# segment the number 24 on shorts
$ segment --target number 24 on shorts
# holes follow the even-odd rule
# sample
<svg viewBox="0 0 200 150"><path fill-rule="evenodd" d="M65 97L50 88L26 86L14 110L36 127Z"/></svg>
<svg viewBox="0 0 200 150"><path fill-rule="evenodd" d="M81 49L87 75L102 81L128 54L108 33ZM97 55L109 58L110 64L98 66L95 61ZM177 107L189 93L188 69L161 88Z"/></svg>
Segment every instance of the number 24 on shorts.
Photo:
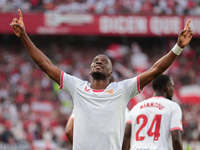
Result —
<svg viewBox="0 0 200 150"><path fill-rule="evenodd" d="M154 118L148 131L147 132L148 136L154 136L154 141L158 141L158 139L160 136L160 131L159 133L160 129L161 119L162 115L156 114L154 117ZM136 133L136 141L143 141L145 138L145 136L139 136L140 131L146 126L148 119L146 115L142 114L138 116L137 119L137 123L138 125L140 123L140 119L143 119L143 123L142 124ZM154 132L152 131L154 126L154 124L156 124L155 126L155 130Z"/></svg>

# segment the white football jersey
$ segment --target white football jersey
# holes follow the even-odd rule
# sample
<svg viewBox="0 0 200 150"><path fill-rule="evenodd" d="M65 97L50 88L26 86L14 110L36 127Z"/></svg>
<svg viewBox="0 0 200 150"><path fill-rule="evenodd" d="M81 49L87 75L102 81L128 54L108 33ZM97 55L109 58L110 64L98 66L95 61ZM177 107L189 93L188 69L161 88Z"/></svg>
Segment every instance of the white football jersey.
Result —
<svg viewBox="0 0 200 150"><path fill-rule="evenodd" d="M129 114L130 112L128 108L126 106L125 115L125 124L126 122L129 118Z"/></svg>
<svg viewBox="0 0 200 150"><path fill-rule="evenodd" d="M129 79L119 82L115 82L111 83L103 90L95 90L91 89L89 82L79 79L75 77L62 72L61 77L60 88L65 90L71 95L74 101L74 129L73 146L73 150L121 150L124 133L125 123L125 111L128 101L134 96L140 92L139 83L139 77Z"/></svg>
<svg viewBox="0 0 200 150"><path fill-rule="evenodd" d="M132 124L131 143L131 150L170 150L169 137L170 139L170 131L175 130L181 130L182 132L182 114L180 106L176 103L170 100L160 96L161 97L153 97L149 99L143 101L137 104L130 112L129 118L127 122Z"/></svg>
<svg viewBox="0 0 200 150"><path fill-rule="evenodd" d="M126 122L129 118L129 114L130 112L128 108L126 106L125 113L125 124ZM73 110L69 118L70 119L74 119L74 115Z"/></svg>

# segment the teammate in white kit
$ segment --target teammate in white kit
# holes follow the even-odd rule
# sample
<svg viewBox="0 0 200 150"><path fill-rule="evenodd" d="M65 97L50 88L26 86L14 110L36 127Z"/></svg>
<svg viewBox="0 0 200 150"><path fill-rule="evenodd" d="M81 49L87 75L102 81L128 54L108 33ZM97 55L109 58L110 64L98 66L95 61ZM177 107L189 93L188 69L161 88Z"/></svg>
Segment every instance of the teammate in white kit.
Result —
<svg viewBox="0 0 200 150"><path fill-rule="evenodd" d="M154 96L137 104L131 111L129 117L128 121L127 121L125 130L123 146L123 150L127 150L128 144L129 139L131 138L131 150L170 150L170 145L169 141L170 137L170 132L172 136L172 144L174 150L182 150L182 140L181 136L182 128L182 114L180 106L176 103L171 100L173 96L173 88L174 84L172 79L167 75L161 75L153 81L152 85L154 92Z"/></svg>
<svg viewBox="0 0 200 150"><path fill-rule="evenodd" d="M74 101L74 125L73 150L121 150L123 140L125 125L125 109L129 100L140 92L145 86L162 73L172 64L181 52L184 47L190 42L193 32L189 26L190 20L186 23L184 30L179 34L177 44L163 57L156 62L150 69L135 77L118 82L109 83L109 78L112 74L112 64L109 58L104 55L98 55L93 59L89 73L92 77L90 83L70 75L64 72L57 67L53 65L51 61L33 44L26 33L21 11L18 9L19 16L19 20L15 17L10 25L17 37L19 37L32 58L39 67L52 79L60 85L60 89L67 91L72 97Z"/></svg>

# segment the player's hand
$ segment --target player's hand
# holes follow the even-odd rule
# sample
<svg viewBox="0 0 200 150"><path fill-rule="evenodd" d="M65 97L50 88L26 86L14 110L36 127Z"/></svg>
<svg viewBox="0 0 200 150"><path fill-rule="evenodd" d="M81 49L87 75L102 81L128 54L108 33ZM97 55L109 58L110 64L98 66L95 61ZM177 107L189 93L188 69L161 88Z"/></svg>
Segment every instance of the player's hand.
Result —
<svg viewBox="0 0 200 150"><path fill-rule="evenodd" d="M189 19L186 24L184 28L181 32L178 37L178 39L177 43L179 47L184 48L191 40L193 35L193 31L189 25L191 20L192 19Z"/></svg>
<svg viewBox="0 0 200 150"><path fill-rule="evenodd" d="M19 20L16 18L13 19L12 23L10 23L10 25L12 28L17 37L19 37L19 38L23 36L24 34L25 36L25 28L22 15L20 8L19 10L18 8Z"/></svg>

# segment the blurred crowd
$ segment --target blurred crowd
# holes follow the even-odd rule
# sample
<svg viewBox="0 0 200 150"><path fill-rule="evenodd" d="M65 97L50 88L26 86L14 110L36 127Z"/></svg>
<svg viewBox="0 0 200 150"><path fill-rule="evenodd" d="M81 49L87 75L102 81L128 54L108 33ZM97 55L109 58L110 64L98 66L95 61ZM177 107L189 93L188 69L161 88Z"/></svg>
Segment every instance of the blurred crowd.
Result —
<svg viewBox="0 0 200 150"><path fill-rule="evenodd" d="M62 90L59 90L59 86L40 70L38 66L31 59L20 41L14 36L6 36L1 35L0 38L0 118L0 149L4 150L3 148L15 145L22 146L20 150L36 149L39 150L53 149L57 150L68 149L72 149L64 132L65 126L73 108L73 102L70 96ZM57 67L70 74L85 80L91 80L88 75L91 62L94 56L101 53L108 54L112 60L114 68L114 76L117 81L135 76L148 69L152 66L154 62L169 51L175 43L175 39L144 38L132 39L126 39L128 42L125 47L119 38L103 37L88 37L38 36L31 36L31 38L38 48L44 52L47 56ZM165 72L172 77L175 83L175 92L184 86L193 84L200 85L200 49L194 39L188 47L186 47L175 63ZM176 100L181 105L183 113L183 125L184 129L183 136L183 141L200 141L200 104L193 105L189 105ZM151 97L153 92L149 84L144 91L143 98ZM109 50L112 48L117 52L119 49L123 49L123 53L120 53L117 57L109 54ZM129 108L134 106L129 104ZM115 46L112 45L114 41ZM116 43L118 45L116 50Z"/></svg>
<svg viewBox="0 0 200 150"><path fill-rule="evenodd" d="M15 12L19 8L24 12L38 12L53 11L61 13L82 13L103 14L142 14L149 15L153 14L180 15L200 15L200 0L0 0L0 12Z"/></svg>

